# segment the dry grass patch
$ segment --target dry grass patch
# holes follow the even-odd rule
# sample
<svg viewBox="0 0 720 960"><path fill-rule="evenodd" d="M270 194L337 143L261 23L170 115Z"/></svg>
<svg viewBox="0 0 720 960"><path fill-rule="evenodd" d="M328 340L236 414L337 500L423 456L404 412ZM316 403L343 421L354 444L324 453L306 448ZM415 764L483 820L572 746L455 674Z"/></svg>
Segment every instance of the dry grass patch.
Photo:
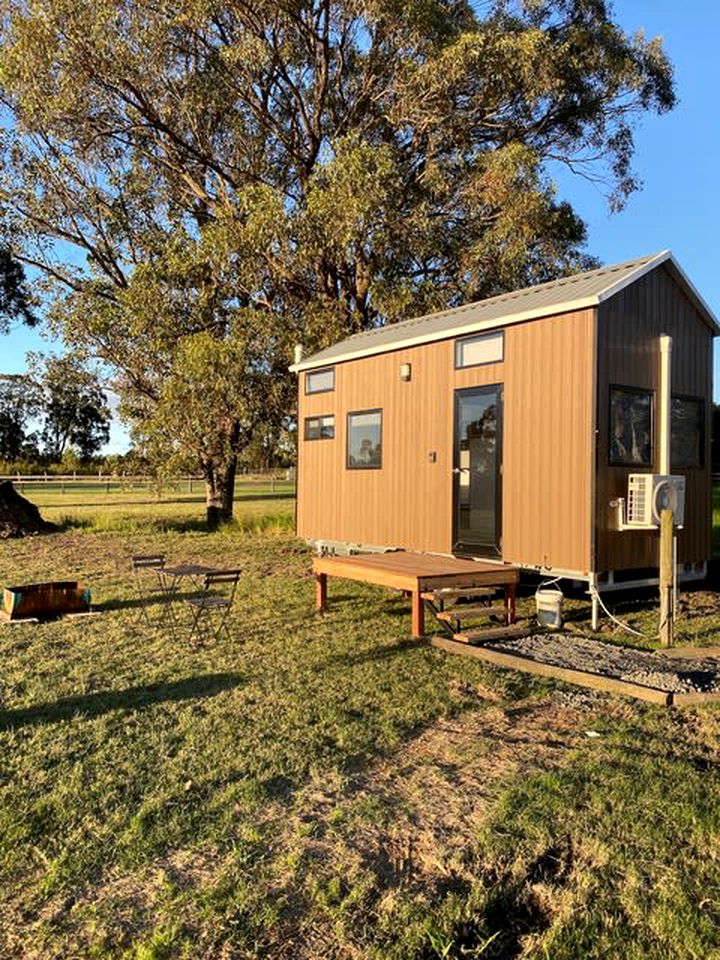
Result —
<svg viewBox="0 0 720 960"><path fill-rule="evenodd" d="M582 745L587 712L551 699L503 705L496 692L479 687L471 692L485 701L480 708L448 719L438 719L397 750L362 769L345 777L315 777L299 793L284 837L292 870L286 880L285 893L289 900L303 898L280 924L272 957L345 960L373 955L378 946L377 932L398 922L410 904L415 918L425 912L427 920L446 897L468 892L478 881L477 845L479 836L500 793L518 776L528 776L562 765L571 750ZM421 948L431 946L422 923L412 934L419 939ZM471 685L462 683L457 685L465 697Z"/></svg>
<svg viewBox="0 0 720 960"><path fill-rule="evenodd" d="M476 841L502 789L517 776L556 768L582 741L587 712L552 698L506 705L494 689L457 680L451 684L451 696L476 699L477 709L434 721L396 749L352 771L315 772L297 792L264 802L246 839L262 840L253 857L215 846L174 850L130 874L112 866L95 883L53 896L38 909L28 911L23 893L8 900L0 912L0 926L6 934L3 956L37 960L116 955L119 944L142 944L145 951L127 956L217 958L261 956L302 960L342 960L372 955L376 939L374 928L390 925L408 902L429 913L448 895L468 890L477 880ZM267 926L259 925L254 946L234 942L228 935L233 913L216 914L212 904L234 892L254 886L265 902ZM156 916L167 918L159 931L153 929ZM48 931L62 948L49 946Z"/></svg>

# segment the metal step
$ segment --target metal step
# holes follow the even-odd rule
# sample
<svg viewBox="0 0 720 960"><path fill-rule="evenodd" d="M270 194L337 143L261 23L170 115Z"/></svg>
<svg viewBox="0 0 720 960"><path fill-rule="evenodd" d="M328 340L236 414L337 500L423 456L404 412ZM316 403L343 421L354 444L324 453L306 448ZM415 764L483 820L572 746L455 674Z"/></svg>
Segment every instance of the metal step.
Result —
<svg viewBox="0 0 720 960"><path fill-rule="evenodd" d="M437 613L436 618L445 622L462 621L473 619L484 618L494 616L507 616L507 611L504 605L484 606L469 606L464 606L453 607Z"/></svg>
<svg viewBox="0 0 720 960"><path fill-rule="evenodd" d="M454 634L453 640L471 645L481 645L486 642L519 636L526 635L530 632L527 625L514 624L514 625L470 631L465 631Z"/></svg>

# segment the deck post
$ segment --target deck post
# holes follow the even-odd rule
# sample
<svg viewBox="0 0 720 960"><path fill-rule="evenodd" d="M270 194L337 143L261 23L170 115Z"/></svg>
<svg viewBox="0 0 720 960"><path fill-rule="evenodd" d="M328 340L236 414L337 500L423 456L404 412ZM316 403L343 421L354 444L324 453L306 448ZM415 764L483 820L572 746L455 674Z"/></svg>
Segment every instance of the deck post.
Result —
<svg viewBox="0 0 720 960"><path fill-rule="evenodd" d="M505 595L506 621L507 625L515 624L516 618L516 583L512 583L505 586Z"/></svg>
<svg viewBox="0 0 720 960"><path fill-rule="evenodd" d="M318 612L324 612L327 606L327 574L323 573L319 573L315 575L316 585L316 608Z"/></svg>
<svg viewBox="0 0 720 960"><path fill-rule="evenodd" d="M421 591L419 589L412 591L412 634L414 638L420 638L424 636L425 629L424 620L424 602L421 595Z"/></svg>
<svg viewBox="0 0 720 960"><path fill-rule="evenodd" d="M660 574L659 578L660 598L660 623L659 630L661 646L666 647L672 647L674 642L673 573L673 526L674 522L673 511L669 509L662 509L661 513L660 540Z"/></svg>

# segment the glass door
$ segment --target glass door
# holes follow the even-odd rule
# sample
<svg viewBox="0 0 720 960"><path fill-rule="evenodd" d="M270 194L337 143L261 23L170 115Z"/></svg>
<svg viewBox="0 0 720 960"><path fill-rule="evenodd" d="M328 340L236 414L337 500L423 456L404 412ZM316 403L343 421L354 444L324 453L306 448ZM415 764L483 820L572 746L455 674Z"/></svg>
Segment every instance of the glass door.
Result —
<svg viewBox="0 0 720 960"><path fill-rule="evenodd" d="M502 385L455 391L454 484L454 553L500 557L501 452L502 448Z"/></svg>

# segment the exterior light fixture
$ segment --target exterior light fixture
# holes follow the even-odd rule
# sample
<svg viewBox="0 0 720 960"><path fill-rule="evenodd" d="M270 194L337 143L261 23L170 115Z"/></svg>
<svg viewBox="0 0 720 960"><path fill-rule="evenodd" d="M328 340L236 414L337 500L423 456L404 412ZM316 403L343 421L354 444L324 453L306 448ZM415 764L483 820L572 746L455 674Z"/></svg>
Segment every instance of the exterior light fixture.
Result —
<svg viewBox="0 0 720 960"><path fill-rule="evenodd" d="M412 367L410 363L404 363L400 365L400 379L407 382L411 380L412 371Z"/></svg>

